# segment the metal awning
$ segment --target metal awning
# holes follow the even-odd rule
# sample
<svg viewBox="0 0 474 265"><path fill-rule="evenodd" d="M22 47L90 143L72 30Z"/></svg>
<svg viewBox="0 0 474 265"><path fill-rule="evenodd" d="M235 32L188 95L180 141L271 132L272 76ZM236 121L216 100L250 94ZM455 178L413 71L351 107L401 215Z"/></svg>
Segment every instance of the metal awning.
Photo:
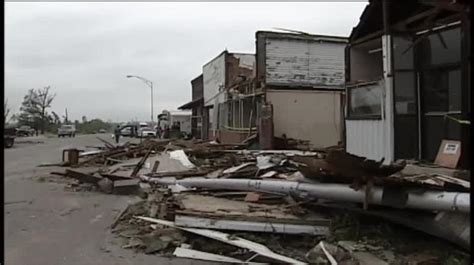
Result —
<svg viewBox="0 0 474 265"><path fill-rule="evenodd" d="M187 103L177 108L180 110L187 109L192 109L192 108L197 106L201 104L203 104L203 97L199 98L198 98Z"/></svg>

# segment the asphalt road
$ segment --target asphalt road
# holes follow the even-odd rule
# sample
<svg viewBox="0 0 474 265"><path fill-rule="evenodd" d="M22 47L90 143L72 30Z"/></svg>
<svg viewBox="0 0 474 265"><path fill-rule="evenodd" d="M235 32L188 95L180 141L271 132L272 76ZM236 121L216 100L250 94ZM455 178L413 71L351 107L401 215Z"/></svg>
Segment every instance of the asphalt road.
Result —
<svg viewBox="0 0 474 265"><path fill-rule="evenodd" d="M136 265L140 264L199 264L194 260L161 257L154 255L146 255L127 249L122 249L116 237L110 233L109 227L120 211L124 209L128 203L135 201L134 197L103 194L96 192L73 192L65 191L64 184L38 181L37 176L48 176L49 172L61 169L52 167L36 167L40 164L60 162L63 148L72 147L83 148L88 145L103 145L96 137L99 136L106 140L113 141L110 134L105 135L85 135L72 138L18 138L13 148L5 150L5 170L4 174L5 190L5 264L26 265L49 265L62 264L66 265L93 264L111 265L130 264Z"/></svg>

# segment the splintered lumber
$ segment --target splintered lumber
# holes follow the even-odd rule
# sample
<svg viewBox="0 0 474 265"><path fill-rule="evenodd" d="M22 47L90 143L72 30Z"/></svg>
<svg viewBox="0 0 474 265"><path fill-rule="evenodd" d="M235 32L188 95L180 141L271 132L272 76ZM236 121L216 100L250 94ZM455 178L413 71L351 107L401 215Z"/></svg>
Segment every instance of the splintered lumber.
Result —
<svg viewBox="0 0 474 265"><path fill-rule="evenodd" d="M115 147L114 145L103 139L99 137L96 137L96 138L105 144L108 149L114 149Z"/></svg>
<svg viewBox="0 0 474 265"><path fill-rule="evenodd" d="M101 173L100 175L105 178L107 178L113 181L122 180L127 180L131 178L129 177L121 176L108 173Z"/></svg>
<svg viewBox="0 0 474 265"><path fill-rule="evenodd" d="M151 152L153 149L153 147L150 147L146 154L142 158L139 162L135 167L131 175L131 177L135 177L143 166L145 162L148 158L151 153Z"/></svg>
<svg viewBox="0 0 474 265"><path fill-rule="evenodd" d="M70 177L79 180L80 182L87 183L96 184L103 178L95 176L94 176L90 174L83 173L81 172L68 169L66 169L66 171L65 175L68 177Z"/></svg>
<svg viewBox="0 0 474 265"><path fill-rule="evenodd" d="M181 215L175 215L175 224L184 227L207 228L221 230L231 230L255 232L279 233L284 234L305 234L322 236L321 235L327 236L329 233L329 226L320 226L304 224L283 223L277 219L272 219L264 221L231 220L197 217Z"/></svg>
<svg viewBox="0 0 474 265"><path fill-rule="evenodd" d="M226 233L221 232L212 230L204 229L188 228L184 228L176 225L172 222L164 220L156 219L147 217L137 216L136 218L150 222L171 227L213 239L219 241L241 248L247 249L260 255L276 260L280 262L292 264L307 264L301 261L282 255L278 254L272 251L267 247L261 244L235 236L232 236Z"/></svg>
<svg viewBox="0 0 474 265"><path fill-rule="evenodd" d="M195 259L200 260L211 261L223 263L240 264L267 264L265 263L260 263L248 262L230 257L225 256L207 252L199 251L187 248L177 247L173 253L176 257L187 258Z"/></svg>
<svg viewBox="0 0 474 265"><path fill-rule="evenodd" d="M117 194L121 194L126 195L138 193L140 180L138 179L130 179L128 180L118 180L113 182L113 193Z"/></svg>
<svg viewBox="0 0 474 265"><path fill-rule="evenodd" d="M207 170L187 170L185 171L177 171L163 172L159 172L155 173L147 174L150 178L154 178L171 177L180 178L198 176L203 176L208 174L210 172Z"/></svg>

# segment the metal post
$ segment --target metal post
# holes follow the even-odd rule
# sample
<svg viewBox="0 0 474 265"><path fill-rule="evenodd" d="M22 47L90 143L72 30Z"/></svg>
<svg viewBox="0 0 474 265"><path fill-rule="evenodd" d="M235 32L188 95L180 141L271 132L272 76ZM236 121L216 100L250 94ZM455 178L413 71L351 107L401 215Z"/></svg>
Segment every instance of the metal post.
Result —
<svg viewBox="0 0 474 265"><path fill-rule="evenodd" d="M153 84L154 83L150 82L151 92L151 117L152 127L154 124L154 120L153 116L154 118L153 111Z"/></svg>

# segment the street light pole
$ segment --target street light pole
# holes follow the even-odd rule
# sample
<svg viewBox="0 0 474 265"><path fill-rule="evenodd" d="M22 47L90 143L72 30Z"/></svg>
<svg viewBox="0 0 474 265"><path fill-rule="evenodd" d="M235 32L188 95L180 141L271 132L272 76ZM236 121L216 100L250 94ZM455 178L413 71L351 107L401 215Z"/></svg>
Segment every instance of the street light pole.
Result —
<svg viewBox="0 0 474 265"><path fill-rule="evenodd" d="M153 106L153 84L150 80L151 96L151 117L152 125L154 125L154 121Z"/></svg>
<svg viewBox="0 0 474 265"><path fill-rule="evenodd" d="M133 77L141 80L142 81L151 88L151 121L153 125L154 123L153 104L153 82L145 78L139 76L133 75L128 75L125 77L129 78L133 78Z"/></svg>

